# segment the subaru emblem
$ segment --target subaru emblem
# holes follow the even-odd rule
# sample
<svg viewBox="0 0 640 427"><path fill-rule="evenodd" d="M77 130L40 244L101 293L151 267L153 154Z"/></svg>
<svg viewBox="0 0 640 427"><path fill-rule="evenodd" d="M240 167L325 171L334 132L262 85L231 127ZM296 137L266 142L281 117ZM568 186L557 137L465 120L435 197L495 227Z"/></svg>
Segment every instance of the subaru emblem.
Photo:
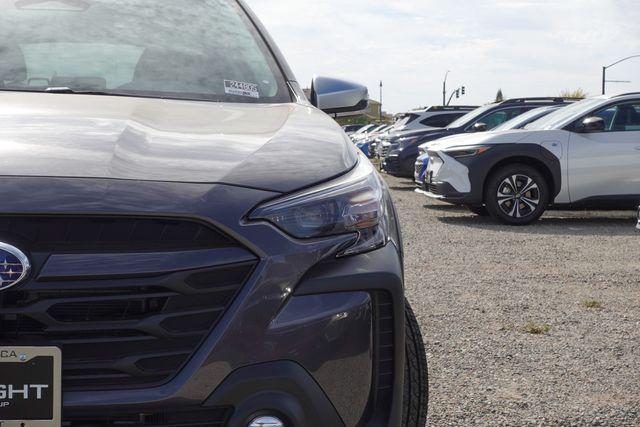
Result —
<svg viewBox="0 0 640 427"><path fill-rule="evenodd" d="M0 243L0 291L5 290L21 282L29 273L31 267L29 260L25 254L14 246L1 242Z"/></svg>

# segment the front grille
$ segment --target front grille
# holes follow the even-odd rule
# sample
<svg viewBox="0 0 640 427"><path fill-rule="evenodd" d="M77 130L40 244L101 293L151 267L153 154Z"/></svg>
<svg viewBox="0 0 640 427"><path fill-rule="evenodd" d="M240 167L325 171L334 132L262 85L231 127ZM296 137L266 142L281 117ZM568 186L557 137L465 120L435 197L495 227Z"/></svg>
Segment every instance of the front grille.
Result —
<svg viewBox="0 0 640 427"><path fill-rule="evenodd" d="M0 240L15 245L29 254L34 268L29 281L0 293L0 343L12 346L56 346L61 348L63 356L63 390L103 390L127 387L144 387L165 383L177 373L220 319L255 266L256 258L227 236L202 223L176 219L81 217L0 217ZM104 259L113 261L113 265L105 265Z"/></svg>
<svg viewBox="0 0 640 427"><path fill-rule="evenodd" d="M33 216L0 216L0 238L11 239L10 243L33 252L54 252L88 250L106 252L110 251L163 250L198 249L203 248L216 248L228 246L238 246L229 237L198 222L173 219L126 217Z"/></svg>
<svg viewBox="0 0 640 427"><path fill-rule="evenodd" d="M102 414L97 417L95 413L89 416L65 414L62 424L63 427L115 427L119 426L136 427L156 426L160 427L225 427L233 411L233 408L223 407L219 408L197 408L183 409L174 411L170 410L154 413L108 414Z"/></svg>
<svg viewBox="0 0 640 427"><path fill-rule="evenodd" d="M436 184L428 184L427 187L428 192L435 195L440 195L440 191Z"/></svg>
<svg viewBox="0 0 640 427"><path fill-rule="evenodd" d="M395 172L399 170L399 159L396 155L391 157L386 157L384 160L384 165L387 171Z"/></svg>

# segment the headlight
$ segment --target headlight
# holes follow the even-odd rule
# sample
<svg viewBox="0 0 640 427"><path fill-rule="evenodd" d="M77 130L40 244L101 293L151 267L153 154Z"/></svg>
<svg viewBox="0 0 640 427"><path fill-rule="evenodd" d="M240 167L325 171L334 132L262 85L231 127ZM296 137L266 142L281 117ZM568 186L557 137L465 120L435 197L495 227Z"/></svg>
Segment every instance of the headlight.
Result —
<svg viewBox="0 0 640 427"><path fill-rule="evenodd" d="M259 206L248 216L252 220L267 220L291 236L301 239L317 238L338 235L353 234L354 239L337 256L352 255L376 249L387 244L389 240L389 218L392 207L386 185L368 160L361 157L354 169L342 177L319 186Z"/></svg>
<svg viewBox="0 0 640 427"><path fill-rule="evenodd" d="M446 154L452 157L457 158L471 157L480 155L491 149L491 146L469 146L467 147L456 147L449 149L443 150Z"/></svg>

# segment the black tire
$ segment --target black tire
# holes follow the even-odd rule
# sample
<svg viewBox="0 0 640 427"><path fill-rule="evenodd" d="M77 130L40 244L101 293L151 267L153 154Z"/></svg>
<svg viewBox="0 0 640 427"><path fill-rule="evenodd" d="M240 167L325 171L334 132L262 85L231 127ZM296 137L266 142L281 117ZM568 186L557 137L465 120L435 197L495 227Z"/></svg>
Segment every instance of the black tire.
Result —
<svg viewBox="0 0 640 427"><path fill-rule="evenodd" d="M405 351L406 355L404 387L403 412L402 427L422 427L426 426L428 405L428 374L426 352L420 329L413 311L408 301L405 304L405 336Z"/></svg>
<svg viewBox="0 0 640 427"><path fill-rule="evenodd" d="M489 216L489 213L486 208L487 207L481 206L466 205L466 208L472 213L476 215L484 217Z"/></svg>
<svg viewBox="0 0 640 427"><path fill-rule="evenodd" d="M493 219L505 224L517 226L530 224L538 220L545 211L549 202L549 186L543 174L537 168L524 164L517 163L502 167L493 173L488 180L485 189L484 199L487 210Z"/></svg>

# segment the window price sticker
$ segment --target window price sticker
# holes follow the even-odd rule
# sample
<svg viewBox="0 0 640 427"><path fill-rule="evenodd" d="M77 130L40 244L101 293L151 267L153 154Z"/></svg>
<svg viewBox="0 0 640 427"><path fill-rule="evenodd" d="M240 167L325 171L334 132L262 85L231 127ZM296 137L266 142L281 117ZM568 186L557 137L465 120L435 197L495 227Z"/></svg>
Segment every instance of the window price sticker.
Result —
<svg viewBox="0 0 640 427"><path fill-rule="evenodd" d="M224 80L225 93L231 95L247 97L258 99L260 96L257 84L236 81L230 80Z"/></svg>

